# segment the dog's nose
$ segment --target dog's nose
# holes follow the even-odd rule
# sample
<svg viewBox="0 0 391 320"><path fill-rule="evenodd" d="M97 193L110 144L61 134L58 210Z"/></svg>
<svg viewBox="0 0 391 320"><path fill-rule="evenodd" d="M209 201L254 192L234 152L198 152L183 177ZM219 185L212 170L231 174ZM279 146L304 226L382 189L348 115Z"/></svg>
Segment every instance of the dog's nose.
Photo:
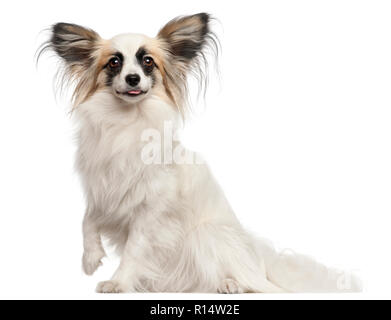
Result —
<svg viewBox="0 0 391 320"><path fill-rule="evenodd" d="M130 74L126 76L125 81L131 86L135 86L139 84L140 80L140 76L137 74Z"/></svg>

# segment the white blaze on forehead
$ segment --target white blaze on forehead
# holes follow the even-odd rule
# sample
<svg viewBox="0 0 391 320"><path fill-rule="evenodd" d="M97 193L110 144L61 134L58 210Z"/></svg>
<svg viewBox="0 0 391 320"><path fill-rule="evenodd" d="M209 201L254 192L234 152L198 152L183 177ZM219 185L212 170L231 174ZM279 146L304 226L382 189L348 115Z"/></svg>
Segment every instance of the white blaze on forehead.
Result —
<svg viewBox="0 0 391 320"><path fill-rule="evenodd" d="M116 36L110 40L112 48L113 53L119 52L123 55L124 59L121 71L119 75L113 79L113 87L116 91L121 92L129 90L129 86L126 81L126 76L130 74L138 74L140 77L140 81L137 87L144 91L148 91L152 85L152 78L145 75L141 65L136 56L137 52L141 47L145 47L150 39L144 35L140 34L127 33Z"/></svg>
<svg viewBox="0 0 391 320"><path fill-rule="evenodd" d="M124 57L124 63L121 72L121 78L127 77L125 75L131 74L138 73L141 77L142 69L136 58L136 54L140 47L144 45L147 39L147 37L141 34L127 33L129 34L123 34L115 36L111 41L115 50L121 53Z"/></svg>

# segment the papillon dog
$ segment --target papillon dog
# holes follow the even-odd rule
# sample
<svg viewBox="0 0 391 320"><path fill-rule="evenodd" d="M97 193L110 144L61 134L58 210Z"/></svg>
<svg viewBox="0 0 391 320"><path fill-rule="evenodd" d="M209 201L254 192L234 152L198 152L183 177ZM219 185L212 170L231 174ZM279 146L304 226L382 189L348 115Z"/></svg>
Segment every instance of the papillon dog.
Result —
<svg viewBox="0 0 391 320"><path fill-rule="evenodd" d="M354 277L323 266L306 256L284 251L280 252L265 240L255 237L244 230L206 164L197 155L186 150L177 139L168 137L169 143L161 144L162 136L167 142L166 131L168 123L174 137L188 113L188 78L192 73L203 77L208 56L219 48L217 38L211 29L212 18L209 14L200 13L171 20L153 37L137 34L120 34L109 40L102 39L95 31L75 24L59 23L52 26L50 38L41 51L52 50L62 61L63 82L73 84L73 114L78 130L78 145L76 166L82 182L87 202L83 225L84 251L82 262L84 272L91 276L100 265L105 254L102 238L108 239L121 257L120 263L112 278L97 285L96 291L102 293L143 292L183 292L232 293L258 292L267 293L329 291L359 291L359 281ZM180 161L181 155L194 161Z"/></svg>

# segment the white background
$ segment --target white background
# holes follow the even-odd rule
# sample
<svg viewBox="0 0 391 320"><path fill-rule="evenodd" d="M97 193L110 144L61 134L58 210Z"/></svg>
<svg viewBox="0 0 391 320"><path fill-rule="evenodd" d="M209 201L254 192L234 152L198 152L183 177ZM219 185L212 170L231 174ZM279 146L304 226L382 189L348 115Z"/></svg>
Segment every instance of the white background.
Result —
<svg viewBox="0 0 391 320"><path fill-rule="evenodd" d="M83 275L81 269L82 242L81 223L85 205L78 179L73 170L74 150L72 120L67 113L67 99L55 100L52 85L56 67L52 60L44 58L37 70L33 55L44 37L39 31L58 21L78 23L93 28L106 38L124 32L138 32L154 36L163 24L178 15L207 11L220 20L216 27L223 49L220 60L221 80L212 82L205 107L199 102L198 114L184 132L184 140L189 147L199 150L206 157L243 224L256 233L272 240L279 246L306 253L329 265L357 272L365 283L365 293L357 295L302 295L293 298L390 298L391 272L390 230L391 198L391 4L387 1L218 1L79 1L8 1L1 5L1 22L0 193L0 298L109 298L94 293L96 283L110 277L118 261L110 258L92 278ZM163 295L137 294L119 298L217 298L210 295ZM252 299L276 298L268 295L245 296Z"/></svg>

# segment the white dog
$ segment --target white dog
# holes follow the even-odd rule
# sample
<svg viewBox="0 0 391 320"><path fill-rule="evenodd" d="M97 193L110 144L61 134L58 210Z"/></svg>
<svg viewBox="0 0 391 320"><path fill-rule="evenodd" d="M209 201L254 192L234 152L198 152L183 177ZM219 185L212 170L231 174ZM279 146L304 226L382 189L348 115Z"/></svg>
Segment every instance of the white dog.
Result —
<svg viewBox="0 0 391 320"><path fill-rule="evenodd" d="M81 177L87 200L87 207L83 225L84 239L83 269L89 276L98 268L105 253L101 241L101 236L108 238L121 256L120 265L111 279L98 284L96 291L106 293L144 291L155 292L210 292L231 293L254 292L357 291L360 283L354 278L348 279L346 275L322 266L302 255L277 253L266 241L254 238L243 229L207 166L173 139L160 148L160 141L147 139L156 136L166 139L165 128L168 123L175 133L186 113L187 79L189 73L203 74L206 52L217 48L216 39L210 28L210 15L203 13L174 19L162 28L156 37L152 38L138 34L123 34L106 41L92 30L74 24L60 23L53 25L51 38L43 48L53 50L63 61L65 80L74 83L74 113L78 126L77 167ZM192 162L179 160L198 159Z"/></svg>

